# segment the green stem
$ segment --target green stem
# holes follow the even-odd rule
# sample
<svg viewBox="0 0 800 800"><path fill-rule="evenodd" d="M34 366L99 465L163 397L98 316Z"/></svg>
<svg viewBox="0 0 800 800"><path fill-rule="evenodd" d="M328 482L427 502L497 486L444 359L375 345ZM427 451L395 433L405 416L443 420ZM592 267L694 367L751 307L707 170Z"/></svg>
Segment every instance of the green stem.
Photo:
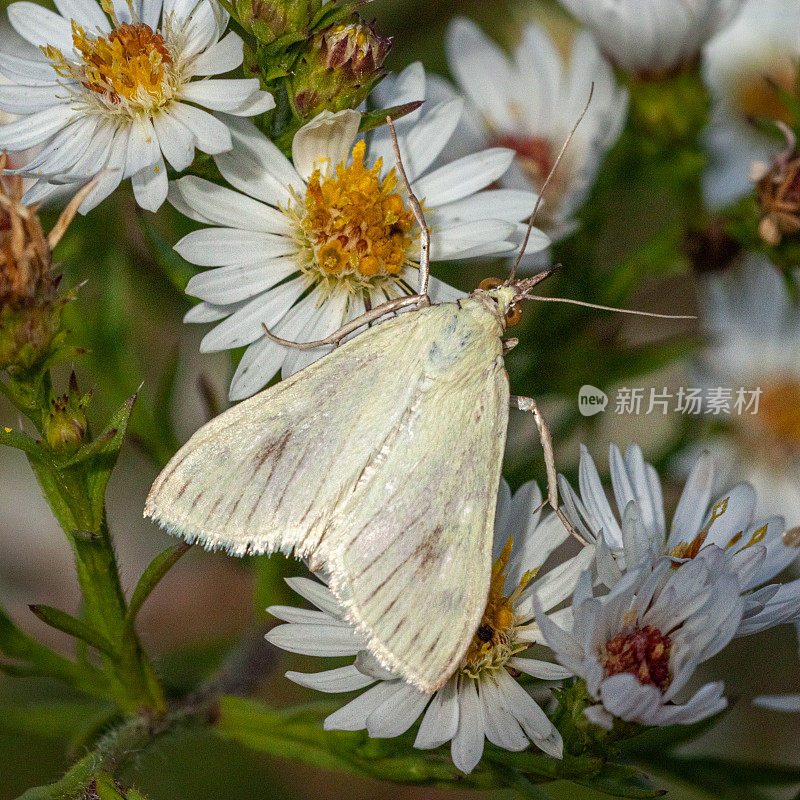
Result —
<svg viewBox="0 0 800 800"><path fill-rule="evenodd" d="M146 708L161 713L165 708L164 695L153 669L135 633L126 622L128 607L122 587L112 539L103 510L100 519L96 519L82 479L73 469L62 470L31 458L32 466L54 514L67 535L73 550L78 578L84 600L84 619L115 646L114 656L101 654L114 696L121 710L131 713Z"/></svg>

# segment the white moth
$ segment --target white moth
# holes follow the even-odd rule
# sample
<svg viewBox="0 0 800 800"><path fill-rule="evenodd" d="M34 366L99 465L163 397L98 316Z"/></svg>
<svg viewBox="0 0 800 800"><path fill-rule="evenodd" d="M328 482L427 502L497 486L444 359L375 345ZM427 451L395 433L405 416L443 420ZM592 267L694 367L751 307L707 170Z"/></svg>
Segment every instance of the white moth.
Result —
<svg viewBox="0 0 800 800"><path fill-rule="evenodd" d="M312 569L325 569L332 591L356 626L368 635L368 647L383 665L430 693L448 681L465 654L484 612L490 579L493 526L510 405L533 412L545 452L549 503L575 536L559 507L551 438L533 399L510 398L503 352L515 342L501 339L517 305L547 273L475 291L466 299L432 306L427 296L429 233L420 207L409 185L396 147L397 166L423 233L419 294L393 300L355 320L325 340L299 345L266 334L283 345L307 348L336 344L365 324L407 306L417 309L372 327L284 381L250 398L203 426L176 455L153 484L144 513L184 540L237 555L281 552L308 559Z"/></svg>
<svg viewBox="0 0 800 800"><path fill-rule="evenodd" d="M248 399L208 423L177 453L152 486L144 514L187 541L238 555L284 551L326 567L332 591L347 609L350 619L369 635L369 646L380 662L429 693L444 684L463 658L484 611L490 578L492 533L509 410L509 383L503 360L505 318L519 291L505 285L493 290L476 290L468 298L407 313L374 326L286 380Z"/></svg>

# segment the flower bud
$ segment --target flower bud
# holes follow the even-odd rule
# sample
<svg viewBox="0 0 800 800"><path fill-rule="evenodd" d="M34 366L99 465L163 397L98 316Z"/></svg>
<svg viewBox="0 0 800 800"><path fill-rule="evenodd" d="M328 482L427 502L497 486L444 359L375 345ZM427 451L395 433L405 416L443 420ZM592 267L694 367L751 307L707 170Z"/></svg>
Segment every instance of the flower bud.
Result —
<svg viewBox="0 0 800 800"><path fill-rule="evenodd" d="M322 0L235 0L234 7L239 22L261 42L267 44L291 33L301 34L307 30L312 20L323 5Z"/></svg>
<svg viewBox="0 0 800 800"><path fill-rule="evenodd" d="M91 392L80 397L74 371L70 377L69 389L67 393L59 397L51 399L50 408L43 421L43 428L44 440L51 449L60 454L70 454L76 451L81 445L86 434L87 426L86 409L91 399Z"/></svg>
<svg viewBox="0 0 800 800"><path fill-rule="evenodd" d="M50 234L45 236L34 206L25 206L22 201L23 192L22 177L0 178L0 368L15 376L26 373L41 363L55 351L64 334L61 330L61 312L72 296L59 297L57 290L60 278L52 274L52 249L60 240L75 215L80 204L95 184L90 184L79 191L64 211ZM7 154L0 154L0 174L8 163Z"/></svg>
<svg viewBox="0 0 800 800"><path fill-rule="evenodd" d="M52 276L50 248L34 209L21 205L22 183L21 177L0 181L0 368L13 373L25 371L34 366L48 350L59 329L61 306L56 294L57 282ZM5 156L0 158L0 170L5 166Z"/></svg>
<svg viewBox="0 0 800 800"><path fill-rule="evenodd" d="M382 74L381 68L391 48L392 38L379 36L376 32L373 23L366 23L356 17L350 21L335 24L317 34L310 42L307 52L301 57L293 77L291 87L295 109L300 119L309 120L326 109L333 112L356 107L363 101Z"/></svg>
<svg viewBox="0 0 800 800"><path fill-rule="evenodd" d="M761 164L754 164L751 170L751 176L756 183L756 192L760 209L761 218L758 230L760 237L768 244L775 246L779 245L784 236L800 233L800 157L792 146L791 152L787 151L779 155L771 165Z"/></svg>

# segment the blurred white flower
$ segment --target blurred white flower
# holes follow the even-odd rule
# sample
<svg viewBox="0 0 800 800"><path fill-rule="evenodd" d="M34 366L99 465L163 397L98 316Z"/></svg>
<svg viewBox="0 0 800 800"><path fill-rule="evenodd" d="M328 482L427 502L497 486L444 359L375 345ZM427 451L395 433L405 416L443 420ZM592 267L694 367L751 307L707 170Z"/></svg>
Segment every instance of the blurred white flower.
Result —
<svg viewBox="0 0 800 800"><path fill-rule="evenodd" d="M619 137L627 112L627 92L617 85L612 70L587 32L576 34L568 63L563 61L544 26L529 25L511 59L469 19L459 18L450 23L446 40L448 62L459 91L467 98L466 112L451 147L474 150L493 145L508 147L516 152L514 163L502 179L503 186L514 189L530 189L539 193L584 107L594 82L593 100L548 187L536 222L554 239L562 238L576 229L579 223L574 217L586 199L604 157ZM447 96L455 95L450 85L442 81L439 90Z"/></svg>
<svg viewBox="0 0 800 800"><path fill-rule="evenodd" d="M731 635L745 636L800 617L800 580L789 583L764 585L800 556L800 530L786 531L783 516L756 519L756 493L751 485L742 482L711 503L714 480L714 463L710 455L704 454L696 463L685 485L667 533L660 481L654 467L645 462L639 446L630 446L624 457L616 446L611 444L609 460L616 515L603 489L595 463L586 449L582 447L579 471L579 496L562 477L560 483L565 513L584 538L597 543L597 575L608 588L616 587L629 571L652 565L666 556L674 566L705 557L711 570L726 570L736 580L742 600L742 615Z"/></svg>
<svg viewBox="0 0 800 800"><path fill-rule="evenodd" d="M708 444L726 470L725 480L747 480L755 487L761 514L782 514L790 527L800 525L800 304L791 298L783 274L763 257L752 255L724 273L707 277L704 281L700 309L711 342L701 353L697 367L701 383L708 387L743 387L760 393L757 406L729 416L727 430Z"/></svg>
<svg viewBox="0 0 800 800"><path fill-rule="evenodd" d="M703 44L730 21L742 5L743 0L561 0L562 5L591 30L604 53L617 65L629 72L646 76L667 73L691 64L699 55Z"/></svg>
<svg viewBox="0 0 800 800"><path fill-rule="evenodd" d="M355 111L325 112L295 134L292 163L248 121L231 121L236 150L216 157L221 174L238 192L190 176L175 183L169 198L180 211L213 227L190 233L175 248L190 263L213 268L192 278L186 291L204 301L187 313L186 322L221 322L204 339L200 349L205 352L248 346L231 383L230 399L242 399L261 389L281 367L284 379L320 357L326 350L292 351L265 337L262 322L284 339L308 342L325 337L369 308L417 289L420 252L419 229L397 175L389 130L385 126L372 132L366 140L357 134L362 115ZM429 170L458 124L464 104L459 98L421 108L396 123L405 168L415 193L424 203L426 220L432 229L431 257L434 261L515 253L519 248L536 196L530 192L483 189L502 177L512 163L513 151L501 147L483 150ZM415 63L394 79L386 78L376 101L383 107L400 105L425 96L425 72ZM429 291L433 302L457 299L461 293L432 278ZM535 229L527 250L541 250L550 243L546 236Z"/></svg>
<svg viewBox="0 0 800 800"><path fill-rule="evenodd" d="M692 723L717 713L726 707L722 682L707 683L684 702L675 702L699 664L721 651L732 638L744 612L737 580L719 562L725 555L715 546L674 570L672 561L664 557L652 563L644 562L629 572L604 597L593 597L591 571L584 572L577 584L572 603L574 622L571 634L543 615L535 598L537 618L547 644L553 649L560 664L585 680L589 694L599 703L586 709L587 718L605 728L611 728L614 718L655 726Z"/></svg>
<svg viewBox="0 0 800 800"><path fill-rule="evenodd" d="M39 202L53 192L57 183L80 182L106 171L80 208L85 214L111 193L124 178L130 177L138 205L156 211L166 198L168 187L165 157L178 172L190 166L196 149L215 154L231 149L231 137L226 124L197 106L241 116L257 115L275 106L271 95L260 90L258 79L192 79L229 72L243 63L243 41L233 32L222 38L229 16L212 0L153 0L133 2L103 0L103 9L93 0L73 0L57 4L63 15L25 1L9 6L9 21L21 36L42 51L26 57L0 52L0 72L14 83L0 86L0 108L21 117L0 127L0 149L16 152L41 144L43 150L23 167L25 173L39 180L25 195L25 203Z"/></svg>
<svg viewBox="0 0 800 800"><path fill-rule="evenodd" d="M800 57L800 17L795 0L749 0L733 24L713 38L704 49L702 75L712 97L711 119L703 138L710 162L704 176L704 192L706 203L713 208L723 207L751 192L750 168L753 161L770 163L786 144L780 135L772 137L755 127L754 120L761 119L787 121L787 112L775 87L797 94L798 64Z"/></svg>
<svg viewBox="0 0 800 800"><path fill-rule="evenodd" d="M348 692L372 687L325 719L325 729L367 730L372 737L393 737L403 734L422 716L414 747L427 750L450 742L454 765L468 774L481 759L485 739L507 750L525 750L531 742L552 757L562 757L562 738L536 702L516 680L522 672L547 682L568 677L572 674L558 665L520 655L533 643L542 641L541 632L533 617L532 597L535 592L543 608L554 608L570 595L580 572L590 564L594 549L589 547L540 576L537 571L569 535L554 514L542 520L540 511L541 493L535 483L527 483L512 497L504 481L498 499L491 587L483 620L457 673L433 695L422 692L382 667L365 649L367 638L345 620L344 611L324 584L305 578L290 578L288 584L320 610L304 610L291 607L271 607L269 612L287 623L271 630L266 638L275 645L291 652L325 657L356 656L353 665L316 673L287 672L287 677L301 685L324 692ZM569 609L555 613L554 617L569 625Z"/></svg>

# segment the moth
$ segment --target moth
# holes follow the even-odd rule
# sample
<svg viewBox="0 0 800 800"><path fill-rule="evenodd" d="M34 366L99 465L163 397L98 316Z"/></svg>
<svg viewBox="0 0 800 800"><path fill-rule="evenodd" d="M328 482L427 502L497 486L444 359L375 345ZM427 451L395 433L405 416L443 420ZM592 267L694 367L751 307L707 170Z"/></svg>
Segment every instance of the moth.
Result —
<svg viewBox="0 0 800 800"><path fill-rule="evenodd" d="M503 355L515 342L502 339L518 305L549 272L478 289L462 300L432 306L427 295L429 232L396 150L398 168L421 229L420 289L417 295L392 300L356 319L325 340L300 345L266 334L283 345L304 348L333 346L334 350L301 371L230 409L201 428L175 456L153 484L144 514L184 540L237 555L282 552L307 559L312 569L324 569L333 593L347 610L349 619L367 634L369 649L382 664L425 692L433 692L448 680L465 654L483 615L489 586L495 509L511 404L534 415L545 453L549 502L566 526L572 529L559 508L552 441L534 400L511 397ZM408 306L414 310L390 318L339 344L359 328Z"/></svg>

